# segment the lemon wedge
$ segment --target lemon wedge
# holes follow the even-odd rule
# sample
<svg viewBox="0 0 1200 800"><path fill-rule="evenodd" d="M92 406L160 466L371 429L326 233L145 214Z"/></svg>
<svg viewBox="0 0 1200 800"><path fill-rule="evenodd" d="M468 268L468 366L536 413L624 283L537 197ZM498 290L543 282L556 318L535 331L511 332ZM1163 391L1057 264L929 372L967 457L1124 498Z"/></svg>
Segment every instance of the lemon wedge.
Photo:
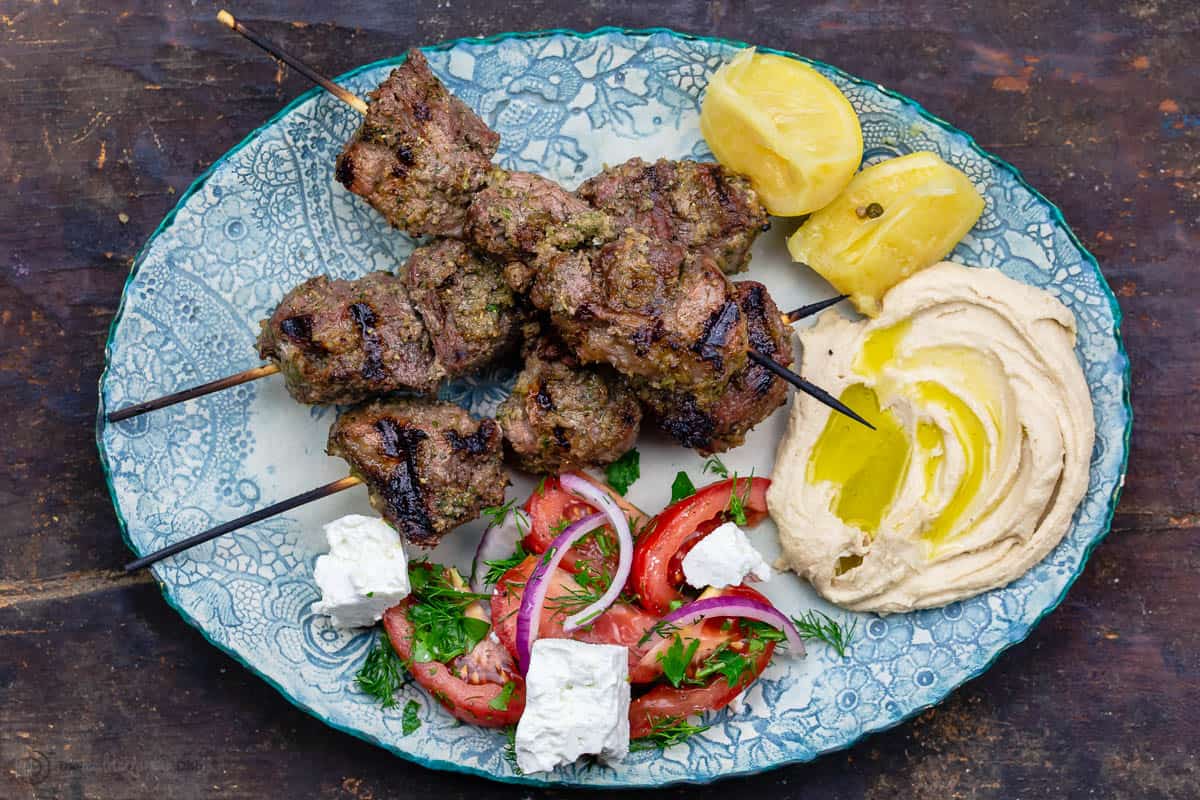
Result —
<svg viewBox="0 0 1200 800"><path fill-rule="evenodd" d="M871 317L878 313L882 296L903 279L942 260L974 225L984 210L984 200L966 176L932 152L919 152L888 160L862 170L833 202L812 215L790 238L787 244L793 260L809 265L839 291L849 295L857 310Z"/></svg>
<svg viewBox="0 0 1200 800"><path fill-rule="evenodd" d="M860 123L850 103L832 82L799 60L768 54L758 54L752 47L741 52L719 69L710 80L702 103L700 122L702 134L718 161L730 170L747 176L769 212L779 216L796 216L811 213L831 202L851 179L862 158L863 147Z"/></svg>

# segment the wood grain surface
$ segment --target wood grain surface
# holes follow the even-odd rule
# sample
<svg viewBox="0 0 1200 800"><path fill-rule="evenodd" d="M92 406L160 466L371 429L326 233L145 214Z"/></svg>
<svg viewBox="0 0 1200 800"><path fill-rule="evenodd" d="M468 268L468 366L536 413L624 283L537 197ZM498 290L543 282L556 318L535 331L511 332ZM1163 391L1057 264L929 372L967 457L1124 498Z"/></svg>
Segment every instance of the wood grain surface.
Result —
<svg viewBox="0 0 1200 800"><path fill-rule="evenodd" d="M1191 0L832 2L662 0L624 5L572 0L431 0L327 2L244 2L231 10L331 73L447 38L535 28L662 25L798 51L897 89L974 135L983 147L1009 160L1055 203L1100 262L1125 311L1124 332L1133 363L1135 427L1127 487L1113 530L1061 607L987 673L920 718L816 762L710 787L665 789L663 795L833 798L1200 797L1200 403L1200 6ZM0 2L0 342L0 415L4 421L0 482L0 798L282 797L379 798L526 797L530 790L424 770L321 725L213 648L170 610L148 578L117 573L126 558L95 451L93 428L105 337L134 254L196 175L308 85L218 25L208 2Z"/></svg>

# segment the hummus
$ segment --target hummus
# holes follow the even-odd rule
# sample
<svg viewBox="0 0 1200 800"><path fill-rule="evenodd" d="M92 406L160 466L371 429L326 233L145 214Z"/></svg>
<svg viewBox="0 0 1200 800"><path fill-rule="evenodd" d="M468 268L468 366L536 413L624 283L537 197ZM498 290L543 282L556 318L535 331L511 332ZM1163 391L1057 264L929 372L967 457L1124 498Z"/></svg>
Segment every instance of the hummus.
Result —
<svg viewBox="0 0 1200 800"><path fill-rule="evenodd" d="M803 375L832 392L878 427L874 432L798 394L778 454L767 505L781 532L782 564L808 579L824 598L851 610L894 612L938 606L1010 583L1043 558L1062 539L1087 488L1094 429L1090 392L1074 352L1075 319L1069 310L1046 292L1008 278L999 272L942 262L901 282L886 295L878 318L853 322L830 310L799 336L803 347Z"/></svg>

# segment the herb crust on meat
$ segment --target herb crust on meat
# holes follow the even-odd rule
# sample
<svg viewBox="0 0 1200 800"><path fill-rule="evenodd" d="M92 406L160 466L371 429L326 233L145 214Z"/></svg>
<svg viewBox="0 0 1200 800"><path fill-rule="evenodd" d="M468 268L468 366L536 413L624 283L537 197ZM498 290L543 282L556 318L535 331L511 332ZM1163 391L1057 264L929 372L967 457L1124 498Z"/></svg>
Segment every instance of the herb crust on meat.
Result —
<svg viewBox="0 0 1200 800"><path fill-rule="evenodd" d="M350 191L366 199L389 223L413 236L448 236L461 238L468 205L475 193L485 186L500 138L465 104L457 98L433 75L423 53L415 48L408 51L405 62L371 93L368 111L355 136L347 143L337 161L336 179Z"/></svg>

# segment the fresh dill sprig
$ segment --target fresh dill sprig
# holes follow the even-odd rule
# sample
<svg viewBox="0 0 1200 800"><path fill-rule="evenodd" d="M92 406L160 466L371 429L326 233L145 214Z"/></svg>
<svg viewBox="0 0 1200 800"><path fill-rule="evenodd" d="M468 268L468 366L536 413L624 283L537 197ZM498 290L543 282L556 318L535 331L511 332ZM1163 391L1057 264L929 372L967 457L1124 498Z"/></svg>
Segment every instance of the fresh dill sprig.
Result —
<svg viewBox="0 0 1200 800"><path fill-rule="evenodd" d="M457 656L469 652L487 633L490 626L486 621L465 615L467 608L478 600L488 600L490 595L461 591L450 583L445 568L434 565L432 569L425 566L412 567L409 572L411 593L416 602L409 606L406 617L414 625L412 660L419 663L434 661L445 663Z"/></svg>
<svg viewBox="0 0 1200 800"><path fill-rule="evenodd" d="M814 609L792 619L801 637L806 640L815 640L824 642L834 649L840 657L844 658L851 642L857 625L857 621L852 622L849 627L845 628L839 623L824 613Z"/></svg>
<svg viewBox="0 0 1200 800"><path fill-rule="evenodd" d="M483 581L488 585L495 585L505 573L522 563L528 555L521 542L517 542L515 553L507 558L494 560L485 560L484 564L488 569Z"/></svg>
<svg viewBox="0 0 1200 800"><path fill-rule="evenodd" d="M704 463L702 471L705 473L710 473L725 478L729 478L729 470L723 462L718 456L714 455L708 458Z"/></svg>
<svg viewBox="0 0 1200 800"><path fill-rule="evenodd" d="M516 501L515 497L500 505L487 507L480 512L482 516L490 519L492 525L498 526L502 524L509 513L513 511Z"/></svg>
<svg viewBox="0 0 1200 800"><path fill-rule="evenodd" d="M394 695L406 682L406 675L403 662L393 649L385 633L381 633L377 638L373 647L353 680L359 689L377 700L384 709L394 707L396 703Z"/></svg>
<svg viewBox="0 0 1200 800"><path fill-rule="evenodd" d="M639 646L646 644L656 635L664 639L678 632L681 628L681 624L663 621L659 621L649 628L643 636L638 641Z"/></svg>
<svg viewBox="0 0 1200 800"><path fill-rule="evenodd" d="M653 722L649 733L645 736L634 739L630 742L630 751L633 752L656 749L663 749L683 742L693 736L704 732L712 726L705 724L694 725L687 722L686 718L680 717L666 717Z"/></svg>
<svg viewBox="0 0 1200 800"><path fill-rule="evenodd" d="M516 725L507 727L506 732L506 742L503 749L503 757L515 774L520 775L524 774L518 764L516 752L515 738L516 734Z"/></svg>
<svg viewBox="0 0 1200 800"><path fill-rule="evenodd" d="M732 480L730 499L726 511L728 515L736 525L747 525L745 506L749 500L754 474L752 469L750 477L740 479L744 485L743 493L738 495L739 481L739 476L737 472L731 472L721 459L715 455L708 458L703 465L703 472L714 474L720 477Z"/></svg>
<svg viewBox="0 0 1200 800"><path fill-rule="evenodd" d="M752 488L753 470L749 479L744 479L745 487L742 495L738 496L738 473L733 473L731 491L727 511L734 523L740 526L746 525L748 521L744 506L749 500L749 496Z"/></svg>
<svg viewBox="0 0 1200 800"><path fill-rule="evenodd" d="M552 598L547 598L544 603L545 607L565 616L569 616L579 612L596 602L604 594L612 580L611 576L606 572L596 575L584 565L574 576L574 586L562 584L562 593Z"/></svg>
<svg viewBox="0 0 1200 800"><path fill-rule="evenodd" d="M497 527L503 525L510 514L514 515L515 522L518 533L523 537L528 533L528 518L523 509L516 505L517 501L515 497L501 505L488 507L482 510L481 515L490 519L491 525Z"/></svg>

